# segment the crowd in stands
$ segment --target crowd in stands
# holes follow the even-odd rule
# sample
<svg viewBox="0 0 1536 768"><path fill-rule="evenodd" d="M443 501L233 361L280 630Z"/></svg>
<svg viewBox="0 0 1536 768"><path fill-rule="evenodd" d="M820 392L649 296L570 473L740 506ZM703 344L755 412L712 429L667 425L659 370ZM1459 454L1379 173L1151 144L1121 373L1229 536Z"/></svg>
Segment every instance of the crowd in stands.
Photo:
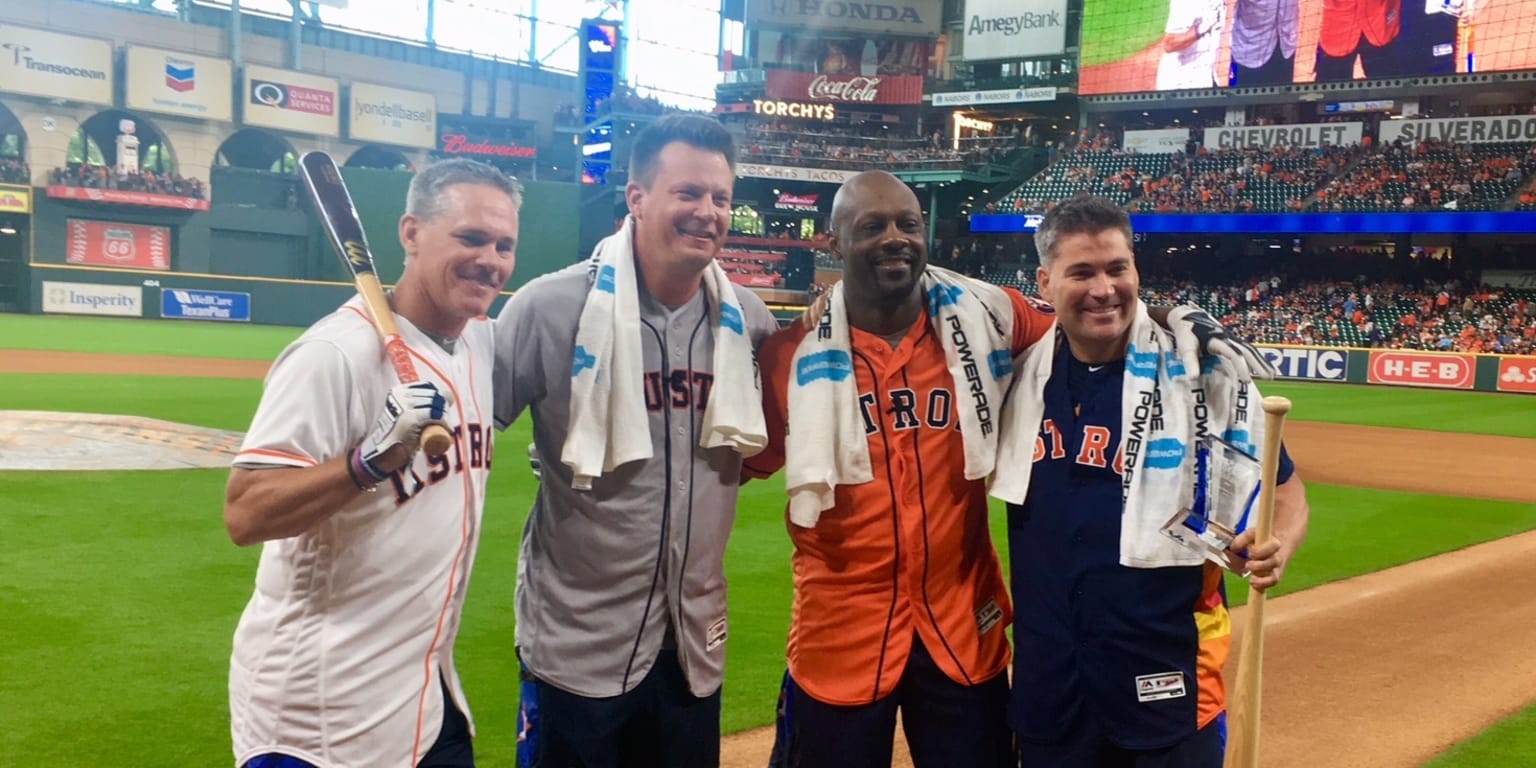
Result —
<svg viewBox="0 0 1536 768"><path fill-rule="evenodd" d="M1458 210L1493 210L1501 208L1527 175L1525 168L1535 147L1528 144L1486 144L1454 145L1431 139L1415 143L1397 141L1364 158L1344 176L1333 180L1318 192L1312 210L1324 211L1397 210L1409 211Z"/></svg>
<svg viewBox="0 0 1536 768"><path fill-rule="evenodd" d="M1288 147L1231 149L1212 152L1202 147L1193 157L1182 154L1172 155L1166 174L1156 179L1140 179L1140 199L1135 202L1138 210L1154 212L1208 212L1301 211L1306 198L1360 156L1361 147L1343 146L1312 149Z"/></svg>
<svg viewBox="0 0 1536 768"><path fill-rule="evenodd" d="M1209 285L1188 281L1142 282L1143 294L1149 303L1197 303L1252 342L1536 355L1536 294L1483 285L1466 285L1462 281L1407 283L1314 280L1296 281L1276 273L1233 283Z"/></svg>
<svg viewBox="0 0 1536 768"><path fill-rule="evenodd" d="M53 169L48 176L50 185L138 191L202 199L206 199L206 187L201 180L183 177L174 173L156 173L147 169L140 172L121 173L114 167L81 163Z"/></svg>
<svg viewBox="0 0 1536 768"><path fill-rule="evenodd" d="M993 137L962 138L959 150L954 149L950 140L938 130L927 136L887 128L880 123L861 126L821 125L810 126L780 122L768 122L735 127L743 161L780 165L797 166L809 163L821 168L845 170L894 169L933 170L959 170L971 166L1007 162L1009 155L1022 146L1022 139L1016 134Z"/></svg>
<svg viewBox="0 0 1536 768"><path fill-rule="evenodd" d="M31 185L31 174L28 165L23 161L13 158L0 158L0 183Z"/></svg>
<svg viewBox="0 0 1536 768"><path fill-rule="evenodd" d="M1359 145L1309 149L1285 147L1143 154L1123 151L1114 132L1099 130L1087 132L1076 146L1016 189L985 207L988 212L1044 213L1057 201L1081 192L1103 195L1141 212L1186 213L1405 211L1536 209L1536 143L1451 144L1435 140L1375 145L1368 139Z"/></svg>

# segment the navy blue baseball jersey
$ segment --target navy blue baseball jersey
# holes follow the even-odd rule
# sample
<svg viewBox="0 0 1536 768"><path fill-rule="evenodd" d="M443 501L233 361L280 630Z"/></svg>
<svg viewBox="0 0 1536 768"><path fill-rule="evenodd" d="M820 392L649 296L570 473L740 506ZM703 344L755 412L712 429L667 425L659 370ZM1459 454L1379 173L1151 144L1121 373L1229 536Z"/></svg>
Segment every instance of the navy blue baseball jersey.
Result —
<svg viewBox="0 0 1536 768"><path fill-rule="evenodd" d="M1015 678L1008 711L1011 726L1026 742L1047 743L1062 738L1080 717L1093 717L1110 740L1125 749L1157 749L1180 742L1216 718L1226 708L1221 676L1231 639L1220 568L1212 564L1140 570L1119 565L1122 496L1120 446L1123 361L1093 367L1077 361L1062 343L1044 392L1045 408L1032 478L1026 502L1007 509L1014 603ZM1283 449L1278 478L1284 483L1294 470Z"/></svg>

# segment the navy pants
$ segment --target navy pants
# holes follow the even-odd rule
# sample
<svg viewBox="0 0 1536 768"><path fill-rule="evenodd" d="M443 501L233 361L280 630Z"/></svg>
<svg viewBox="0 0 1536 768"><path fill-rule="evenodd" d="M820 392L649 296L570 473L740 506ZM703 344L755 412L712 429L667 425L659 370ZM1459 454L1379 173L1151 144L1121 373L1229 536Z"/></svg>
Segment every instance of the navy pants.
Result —
<svg viewBox="0 0 1536 768"><path fill-rule="evenodd" d="M593 698L567 692L537 679L524 670L519 716L518 761L519 768L717 768L720 754L720 690L704 698L693 696L674 650L664 649L648 674L632 691L613 697Z"/></svg>
<svg viewBox="0 0 1536 768"><path fill-rule="evenodd" d="M770 768L887 768L891 765L896 716L900 712L907 742L915 768L1006 768L1013 765L1012 733L1006 723L1008 688L1006 673L972 686L954 682L937 666L919 638L914 637L911 655L896 690L884 698L866 705L842 706L823 703L803 692L786 672L781 696L776 737Z"/></svg>
<svg viewBox="0 0 1536 768"><path fill-rule="evenodd" d="M1020 768L1222 768L1226 736L1226 716L1224 712L1215 720L1186 739L1166 748L1150 750L1132 750L1117 746L1106 737L1091 716L1085 715L1079 718L1063 739L1046 744L1019 743Z"/></svg>

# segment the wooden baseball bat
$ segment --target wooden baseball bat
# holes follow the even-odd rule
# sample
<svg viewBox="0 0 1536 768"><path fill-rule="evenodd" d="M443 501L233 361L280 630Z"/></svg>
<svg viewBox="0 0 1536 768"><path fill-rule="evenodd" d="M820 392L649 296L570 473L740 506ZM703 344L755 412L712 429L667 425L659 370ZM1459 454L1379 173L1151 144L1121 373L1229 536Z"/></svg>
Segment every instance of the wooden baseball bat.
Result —
<svg viewBox="0 0 1536 768"><path fill-rule="evenodd" d="M411 384L418 382L420 378L397 328L392 312L375 271L374 262L361 222L337 165L326 152L310 150L299 159L301 173L326 233L351 274L365 306L384 344L387 356L402 383ZM443 456L452 445L452 434L442 424L430 424L422 431L421 448L430 456Z"/></svg>
<svg viewBox="0 0 1536 768"><path fill-rule="evenodd" d="M1228 710L1228 738L1224 760L1224 768L1258 768L1263 658L1265 593L1250 586L1246 622L1240 643L1236 679ZM1255 545L1271 539L1277 476L1284 421L1292 406L1290 399L1277 396L1263 397L1262 405L1265 415L1265 438L1261 462L1261 485L1258 514L1255 524Z"/></svg>

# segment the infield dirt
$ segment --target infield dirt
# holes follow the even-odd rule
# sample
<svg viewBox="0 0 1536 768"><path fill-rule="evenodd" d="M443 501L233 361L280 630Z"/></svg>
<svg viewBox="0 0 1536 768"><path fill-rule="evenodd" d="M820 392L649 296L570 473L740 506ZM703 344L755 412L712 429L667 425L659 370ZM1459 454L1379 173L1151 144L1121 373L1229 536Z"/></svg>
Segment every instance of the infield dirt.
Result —
<svg viewBox="0 0 1536 768"><path fill-rule="evenodd" d="M1273 599L1267 605L1262 746L1264 768L1412 768L1536 699L1529 682L1536 677L1536 600L1502 599L1511 586L1536 580L1536 531ZM1344 485L1536 503L1536 440L1400 430L1294 421L1286 424L1286 442L1304 480ZM140 357L5 350L0 351L0 373L91 373L260 378L267 362ZM772 730L765 728L726 737L721 764L727 768L763 768L771 748ZM1234 610L1234 625L1241 628L1245 608ZM903 752L895 764L910 766Z"/></svg>

